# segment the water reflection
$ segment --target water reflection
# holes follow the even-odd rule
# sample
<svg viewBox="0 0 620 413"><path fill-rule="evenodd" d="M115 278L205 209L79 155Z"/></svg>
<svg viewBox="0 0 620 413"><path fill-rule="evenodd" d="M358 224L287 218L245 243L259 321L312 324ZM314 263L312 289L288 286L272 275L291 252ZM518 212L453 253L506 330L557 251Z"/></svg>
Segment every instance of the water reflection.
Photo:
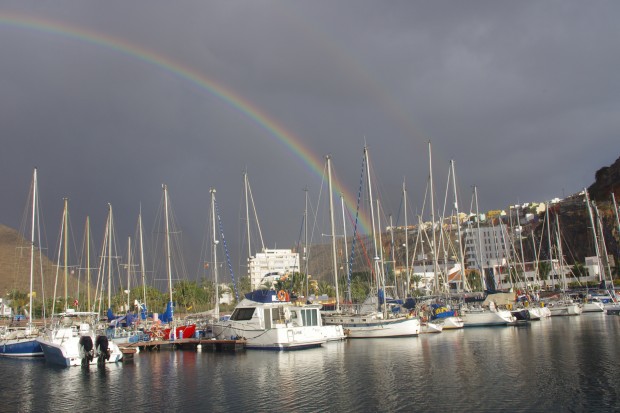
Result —
<svg viewBox="0 0 620 413"><path fill-rule="evenodd" d="M616 381L620 365L616 356L620 340L620 317L587 314L579 317L562 317L538 321L522 327L473 328L411 338L364 340L329 343L321 348L288 352L249 351L236 354L183 351L142 352L130 363L84 368L57 368L40 361L0 360L3 405L0 410L23 411L80 411L84 409L114 411L316 411L454 411L571 411L614 410L620 395Z"/></svg>

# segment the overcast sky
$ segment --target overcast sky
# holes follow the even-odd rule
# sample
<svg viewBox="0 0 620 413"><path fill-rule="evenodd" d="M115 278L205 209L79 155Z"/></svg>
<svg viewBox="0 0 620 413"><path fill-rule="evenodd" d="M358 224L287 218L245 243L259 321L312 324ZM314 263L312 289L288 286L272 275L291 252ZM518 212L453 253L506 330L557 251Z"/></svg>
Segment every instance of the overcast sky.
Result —
<svg viewBox="0 0 620 413"><path fill-rule="evenodd" d="M163 62L199 75L260 111L319 159L331 153L334 173L351 194L358 190L363 145L367 142L384 212L397 214L401 200L401 184L406 177L410 211L420 210L428 178L427 142L431 140L437 205L442 205L450 158L455 160L462 209L469 209L472 185L478 186L481 209L501 209L518 202L541 201L574 193L591 184L596 170L613 162L620 154L620 2L612 1L220 1L36 1L0 1L0 222L18 229L24 211L32 169L38 166L43 211L49 245L55 243L60 223L63 197L69 197L74 236L81 238L85 216L90 215L96 242L100 246L108 203L113 204L120 245L133 233L141 204L147 230L152 232L161 197L161 184L166 182L183 241L188 272L201 268L199 254L208 218L210 186L215 188L232 261L240 261L242 171L247 168L266 246L291 247L298 242L304 209L304 187L308 188L311 202L318 203L322 180L309 165L264 126L206 87L165 68ZM118 49L114 44L158 56L159 64Z"/></svg>

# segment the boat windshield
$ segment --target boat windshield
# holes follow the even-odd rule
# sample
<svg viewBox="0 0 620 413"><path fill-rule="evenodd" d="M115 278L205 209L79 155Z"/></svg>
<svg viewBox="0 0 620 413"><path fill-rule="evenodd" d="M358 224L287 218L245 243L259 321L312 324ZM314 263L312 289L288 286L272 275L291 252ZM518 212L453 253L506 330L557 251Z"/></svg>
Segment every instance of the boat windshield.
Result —
<svg viewBox="0 0 620 413"><path fill-rule="evenodd" d="M243 320L250 320L252 317L254 313L255 309L253 308L236 308L230 317L230 320L234 320L238 321Z"/></svg>

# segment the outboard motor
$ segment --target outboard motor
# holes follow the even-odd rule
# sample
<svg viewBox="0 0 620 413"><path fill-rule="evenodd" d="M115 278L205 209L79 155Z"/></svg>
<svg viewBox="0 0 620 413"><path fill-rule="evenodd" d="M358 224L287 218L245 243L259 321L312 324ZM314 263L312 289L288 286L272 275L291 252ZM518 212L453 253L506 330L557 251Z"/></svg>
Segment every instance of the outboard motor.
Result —
<svg viewBox="0 0 620 413"><path fill-rule="evenodd" d="M97 352L98 359L97 361L98 365L103 365L110 357L110 353L109 344L107 336L103 335L97 336L95 345Z"/></svg>
<svg viewBox="0 0 620 413"><path fill-rule="evenodd" d="M89 365L91 361L92 361L94 357L93 343L91 337L87 335L80 337L79 343L80 357L82 361L82 365Z"/></svg>

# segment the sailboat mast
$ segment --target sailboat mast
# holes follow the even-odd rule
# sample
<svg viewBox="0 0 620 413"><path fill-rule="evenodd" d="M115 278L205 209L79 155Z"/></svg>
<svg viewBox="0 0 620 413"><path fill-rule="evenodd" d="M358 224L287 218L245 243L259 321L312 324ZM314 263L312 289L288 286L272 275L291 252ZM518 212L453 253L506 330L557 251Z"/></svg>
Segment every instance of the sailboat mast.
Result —
<svg viewBox="0 0 620 413"><path fill-rule="evenodd" d="M394 239L393 218L392 214L389 214L390 240L390 258L392 265L392 271L394 275L394 280L396 295L399 296L398 292L399 288L396 275L396 267L395 269L396 263L395 256ZM402 284L400 287L402 288Z"/></svg>
<svg viewBox="0 0 620 413"><path fill-rule="evenodd" d="M305 239L304 244L304 263L305 269L304 269L306 281L306 300L308 300L309 294L309 289L308 266L309 265L308 258L308 191L307 186L304 190L305 194L305 198L304 221L304 235Z"/></svg>
<svg viewBox="0 0 620 413"><path fill-rule="evenodd" d="M595 252L597 259L597 265L599 269L599 281L603 281L603 269L601 261L601 253L599 247L599 243L597 233L597 227L595 223L594 218L592 211L592 207L587 189L584 187L584 193L589 217L593 233Z"/></svg>
<svg viewBox="0 0 620 413"><path fill-rule="evenodd" d="M522 234L523 229L520 223L520 218L519 205L517 205L517 223L519 230L520 256L521 254L522 270L524 275L526 271L525 260L523 242L523 232Z"/></svg>
<svg viewBox="0 0 620 413"><path fill-rule="evenodd" d="M143 232L142 217L141 210L141 206L138 219L139 221L139 232L140 252L140 256L141 264L140 262L142 280L143 290L143 297L144 305L146 308L146 286L145 275L146 271L145 268L144 255Z"/></svg>
<svg viewBox="0 0 620 413"><path fill-rule="evenodd" d="M600 245L599 249L602 250L601 256L603 268L607 270L607 273L603 272L603 280L608 273L613 286L613 277L611 271L608 254L607 253L607 249L603 229L602 219L599 211L597 206L595 204L594 208L596 215L596 219L598 226L598 230L600 235L599 238Z"/></svg>
<svg viewBox="0 0 620 413"><path fill-rule="evenodd" d="M462 238L460 218L459 213L457 184L456 183L455 164L454 159L450 161L451 166L453 181L453 185L454 199L456 214L456 221L458 238L459 254L459 259L461 267L461 286L463 290L470 290L467 281L465 274L465 267L464 254L462 242L463 238Z"/></svg>
<svg viewBox="0 0 620 413"><path fill-rule="evenodd" d="M326 155L328 178L329 208L330 212L331 235L332 247L332 255L335 286L336 302L336 312L340 312L340 306L339 287L337 266L336 243L334 212L332 185L331 162L331 157Z"/></svg>
<svg viewBox="0 0 620 413"><path fill-rule="evenodd" d="M548 255L550 267L553 272L554 276L554 279L557 274L553 265L552 254L551 229L550 231L550 214L549 205L550 204L546 203L546 223L548 239Z"/></svg>
<svg viewBox="0 0 620 413"><path fill-rule="evenodd" d="M31 240L31 249L30 272L30 283L29 306L29 311L28 324L29 328L32 324L33 306L33 294L34 272L35 237L36 216L37 194L37 170L35 167L33 174L32 209L32 217Z"/></svg>
<svg viewBox="0 0 620 413"><path fill-rule="evenodd" d="M373 253L374 269L377 286L379 285L379 273L378 269L379 264L379 260L377 248L376 231L373 202L369 159L368 152L368 148L366 145L364 148L364 154L367 167L367 177L369 202L370 208L373 246Z"/></svg>
<svg viewBox="0 0 620 413"><path fill-rule="evenodd" d="M618 232L620 233L620 220L618 208L616 201L614 192L611 193L613 208L614 206L614 213L616 221L616 224L618 228ZM613 298L614 302L617 302L617 298L615 292L615 285L613 282L613 278L612 280L612 289L614 290L613 294Z"/></svg>
<svg viewBox="0 0 620 413"><path fill-rule="evenodd" d="M111 299L111 283L112 275L111 270L112 266L111 263L112 259L113 237L113 212L111 204L109 203L109 219L108 242L108 266L107 270L108 274L108 307L110 309L112 308Z"/></svg>
<svg viewBox="0 0 620 413"><path fill-rule="evenodd" d="M540 289L539 267L538 255L537 250L534 231L532 230L531 234L532 236L532 244L534 259L534 270L535 280L539 287Z"/></svg>
<svg viewBox="0 0 620 413"><path fill-rule="evenodd" d="M612 203L614 208L614 212L616 223L619 232L620 234L620 221L617 203L616 202L615 195L612 191L611 197L612 195Z"/></svg>
<svg viewBox="0 0 620 413"><path fill-rule="evenodd" d="M67 265L68 257L68 198L64 198L64 232L63 236L64 244L63 250L64 256L64 275L65 311L67 310L68 306L68 263Z"/></svg>
<svg viewBox="0 0 620 413"><path fill-rule="evenodd" d="M483 259L482 244L482 240L480 226L480 217L478 199L477 190L477 186L474 185L473 189L476 208L477 237L478 239L478 261L479 265L481 282L483 290L487 290L487 285L484 272L482 257Z"/></svg>
<svg viewBox="0 0 620 413"><path fill-rule="evenodd" d="M439 290L438 260L437 253L436 237L435 228L435 221L434 198L433 178L432 167L432 154L431 143L429 140L428 144L429 166L430 197L431 211L431 221L432 243L433 264L434 278L434 287L436 292L440 291Z"/></svg>
<svg viewBox="0 0 620 413"><path fill-rule="evenodd" d="M91 298L90 294L91 284L90 251L90 226L89 215L86 218L86 259L87 281L87 310L91 312Z"/></svg>
<svg viewBox="0 0 620 413"><path fill-rule="evenodd" d="M217 322L219 319L219 308L220 304L219 299L219 287L218 274L217 251L217 245L219 242L217 239L216 225L216 221L215 196L216 190L212 188L210 191L211 195L212 224L212 233L213 263L213 272L215 292L215 302L214 317Z"/></svg>
<svg viewBox="0 0 620 413"><path fill-rule="evenodd" d="M344 195L341 193L340 197L341 201L342 214L343 220L343 236L345 264L348 257L347 235L346 226L345 210ZM352 303L352 301L350 283L347 286L347 298L349 303Z"/></svg>
<svg viewBox="0 0 620 413"><path fill-rule="evenodd" d="M378 262L380 270L379 269L378 275L381 285L383 292L383 302L384 300L383 310L384 318L387 318L387 294L386 290L385 285L384 258L382 237L381 222L381 214L380 203L379 199L376 200L377 206L377 223L379 231L378 231L380 254Z"/></svg>
<svg viewBox="0 0 620 413"><path fill-rule="evenodd" d="M166 241L166 262L169 292L169 299L171 314L171 319L174 312L172 302L173 302L172 291L172 278L171 259L170 238L169 215L169 209L168 194L167 185L164 184L163 187L164 195L165 219Z"/></svg>
<svg viewBox="0 0 620 413"><path fill-rule="evenodd" d="M130 285L131 265L132 265L131 260L131 236L128 237L127 268L127 311L129 311L130 307Z"/></svg>
<svg viewBox="0 0 620 413"><path fill-rule="evenodd" d="M407 297L410 291L410 284L409 261L409 251L408 236L407 199L407 194L405 180L403 180L403 184L402 189L403 189L404 211L404 221L405 229L404 233L405 237L405 256L406 278L405 283L406 281L406 287L405 298Z"/></svg>
<svg viewBox="0 0 620 413"><path fill-rule="evenodd" d="M561 236L559 220L559 212L555 216L556 228L557 234L556 238L558 254L558 264L560 271L562 279L562 291L566 291L568 287L567 284L565 275L563 267L563 254L561 240Z"/></svg>
<svg viewBox="0 0 620 413"><path fill-rule="evenodd" d="M247 240L248 244L248 256L248 261L252 255L251 250L250 224L249 207L248 181L247 175L247 171L244 171L244 187L245 197L246 219ZM249 272L249 267L248 270Z"/></svg>

